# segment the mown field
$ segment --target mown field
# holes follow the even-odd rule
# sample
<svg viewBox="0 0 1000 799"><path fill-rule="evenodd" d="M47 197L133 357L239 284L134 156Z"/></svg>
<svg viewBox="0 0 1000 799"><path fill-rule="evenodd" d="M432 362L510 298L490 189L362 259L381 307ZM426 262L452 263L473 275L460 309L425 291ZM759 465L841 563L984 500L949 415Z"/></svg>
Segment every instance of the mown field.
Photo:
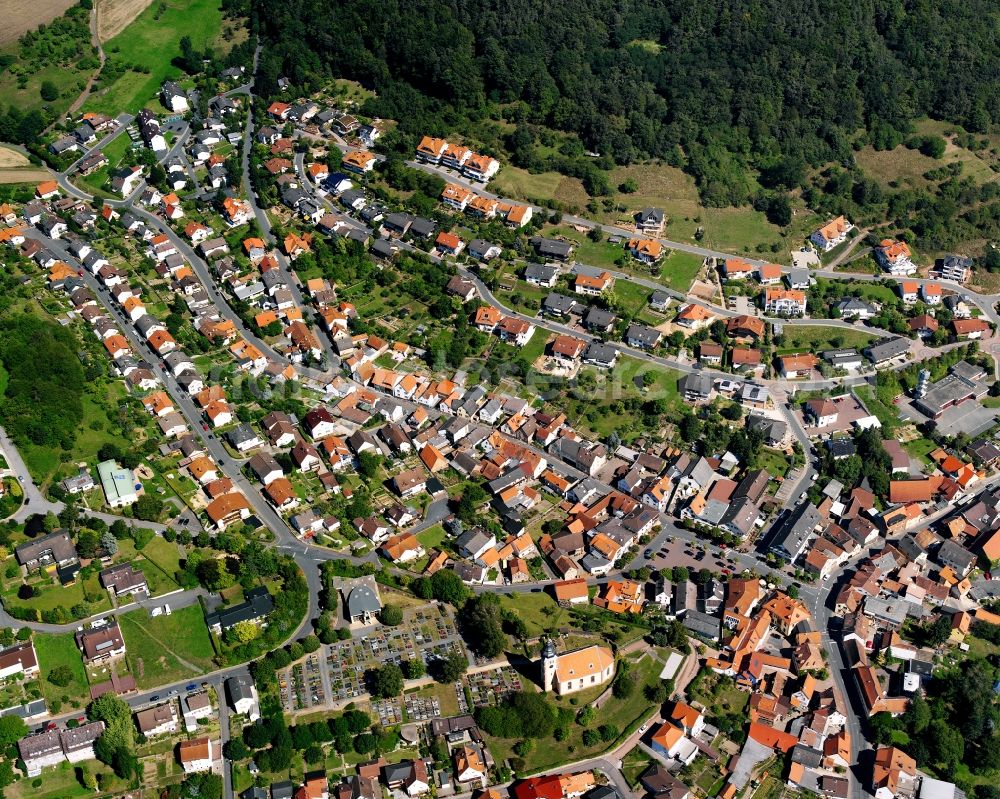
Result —
<svg viewBox="0 0 1000 799"><path fill-rule="evenodd" d="M216 40L222 25L222 16L217 0L166 0L149 6L124 30L105 44L105 50L111 63L130 67L124 73L92 94L84 105L85 110L93 110L115 115L124 111L136 112L154 98L164 80L178 78L182 73L171 61L180 54L179 42L183 37L189 36L195 50L202 50Z"/></svg>

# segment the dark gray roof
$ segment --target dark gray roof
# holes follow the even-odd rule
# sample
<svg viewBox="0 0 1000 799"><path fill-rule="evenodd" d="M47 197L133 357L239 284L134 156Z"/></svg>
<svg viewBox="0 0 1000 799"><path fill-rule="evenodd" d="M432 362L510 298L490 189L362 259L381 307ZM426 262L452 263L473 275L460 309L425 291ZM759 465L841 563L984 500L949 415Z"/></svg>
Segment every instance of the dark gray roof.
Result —
<svg viewBox="0 0 1000 799"><path fill-rule="evenodd" d="M661 333L654 329L641 324L631 323L626 332L626 340L630 343L643 347L652 347L656 345L661 337Z"/></svg>
<svg viewBox="0 0 1000 799"><path fill-rule="evenodd" d="M63 530L59 530L14 548L17 561L23 565L39 560L55 562L59 562L76 559L77 553L68 533Z"/></svg>
<svg viewBox="0 0 1000 799"><path fill-rule="evenodd" d="M873 361L877 363L894 358L908 351L909 347L909 340L901 337L896 337L888 339L884 339L868 346L865 350L865 354Z"/></svg>
<svg viewBox="0 0 1000 799"><path fill-rule="evenodd" d="M585 361L600 364L611 364L614 360L617 354L617 349L611 345L595 341L589 344L584 352L583 357Z"/></svg>
<svg viewBox="0 0 1000 799"><path fill-rule="evenodd" d="M237 445L257 438L257 435L250 426L244 423L241 423L226 432L226 437L232 444Z"/></svg>
<svg viewBox="0 0 1000 799"><path fill-rule="evenodd" d="M686 394L690 393L706 399L710 396L712 388L712 380L709 375L700 373L693 373L683 376L679 382L678 388L682 393Z"/></svg>
<svg viewBox="0 0 1000 799"><path fill-rule="evenodd" d="M396 255L397 249L395 245L391 241L383 239L378 239L372 244L371 249L372 254L379 258L388 259L392 258Z"/></svg>
<svg viewBox="0 0 1000 799"><path fill-rule="evenodd" d="M750 534L755 523L760 517L760 511L756 504L748 499L742 498L731 502L721 520L722 525L728 525L738 530L744 535Z"/></svg>
<svg viewBox="0 0 1000 799"><path fill-rule="evenodd" d="M524 276L526 280L535 280L541 282L550 282L558 273L558 268L551 265L530 263L525 267Z"/></svg>
<svg viewBox="0 0 1000 799"><path fill-rule="evenodd" d="M811 768L816 768L821 764L823 757L823 753L811 747L806 746L802 744L796 744L792 750L792 762L801 764Z"/></svg>
<svg viewBox="0 0 1000 799"><path fill-rule="evenodd" d="M352 617L366 613L377 613L383 608L374 591L368 585L358 585L352 589L348 595L347 600L348 616Z"/></svg>
<svg viewBox="0 0 1000 799"><path fill-rule="evenodd" d="M714 640L718 640L720 633L720 620L718 617L709 615L696 610L691 609L686 612L682 618L682 622L687 629L696 634Z"/></svg>
<svg viewBox="0 0 1000 799"><path fill-rule="evenodd" d="M568 258L572 250L572 244L562 241L536 236L531 239L531 244L539 255L563 259Z"/></svg>
<svg viewBox="0 0 1000 799"><path fill-rule="evenodd" d="M555 292L550 292L543 302L543 309L552 313L564 314L581 313L586 308L573 298L566 295Z"/></svg>
<svg viewBox="0 0 1000 799"><path fill-rule="evenodd" d="M242 699L253 699L254 680L247 674L240 674L231 677L226 680L225 685L226 691L230 699L233 704Z"/></svg>
<svg viewBox="0 0 1000 799"><path fill-rule="evenodd" d="M413 221L410 227L410 233L418 236L425 237L432 235L436 227L436 223L430 220L424 218L416 217Z"/></svg>
<svg viewBox="0 0 1000 799"><path fill-rule="evenodd" d="M595 306L591 306L587 311L584 317L583 322L587 327L605 329L615 323L616 317L613 313Z"/></svg>
<svg viewBox="0 0 1000 799"><path fill-rule="evenodd" d="M287 781L276 782L271 784L271 799L292 799L294 792L294 786L291 782L286 780Z"/></svg>
<svg viewBox="0 0 1000 799"><path fill-rule="evenodd" d="M210 627L218 624L224 632L239 622L261 619L273 610L274 606L273 598L265 588L259 587L245 593L246 601L237 605L221 609L206 615L206 621Z"/></svg>
<svg viewBox="0 0 1000 799"><path fill-rule="evenodd" d="M793 510L774 533L771 546L773 550L785 557L796 558L816 528L822 522L822 517L816 508L808 502L804 502Z"/></svg>

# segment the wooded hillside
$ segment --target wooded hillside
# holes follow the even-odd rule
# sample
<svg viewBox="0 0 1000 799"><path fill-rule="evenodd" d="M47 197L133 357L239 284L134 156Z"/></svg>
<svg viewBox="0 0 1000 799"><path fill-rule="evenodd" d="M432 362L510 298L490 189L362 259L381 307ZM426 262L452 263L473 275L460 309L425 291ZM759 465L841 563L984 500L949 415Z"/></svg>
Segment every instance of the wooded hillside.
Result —
<svg viewBox="0 0 1000 799"><path fill-rule="evenodd" d="M586 147L624 164L651 155L684 167L696 177L703 201L713 206L745 203L754 192L745 168L759 169L776 186L803 161L812 165L848 160L859 130L876 146L898 144L912 119L925 115L958 123L973 132L983 132L1000 117L1000 7L990 0L696 0L515 0L500 4L486 0L251 0L255 23L270 45L263 52L259 88L272 93L278 76L287 74L298 86L309 87L330 75L354 78L378 89L377 113L399 119L404 133L439 133L462 118L479 116L490 104L522 103L512 120L578 133Z"/></svg>

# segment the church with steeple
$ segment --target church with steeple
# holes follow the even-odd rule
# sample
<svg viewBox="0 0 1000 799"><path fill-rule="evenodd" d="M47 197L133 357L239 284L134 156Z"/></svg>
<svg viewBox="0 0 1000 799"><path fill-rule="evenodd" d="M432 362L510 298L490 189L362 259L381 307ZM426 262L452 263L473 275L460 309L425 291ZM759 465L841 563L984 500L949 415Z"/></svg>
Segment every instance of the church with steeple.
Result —
<svg viewBox="0 0 1000 799"><path fill-rule="evenodd" d="M615 663L613 652L605 646L593 645L561 654L557 653L554 642L550 639L545 642L541 657L541 683L544 690L553 692L559 695L565 695L606 683L614 677Z"/></svg>

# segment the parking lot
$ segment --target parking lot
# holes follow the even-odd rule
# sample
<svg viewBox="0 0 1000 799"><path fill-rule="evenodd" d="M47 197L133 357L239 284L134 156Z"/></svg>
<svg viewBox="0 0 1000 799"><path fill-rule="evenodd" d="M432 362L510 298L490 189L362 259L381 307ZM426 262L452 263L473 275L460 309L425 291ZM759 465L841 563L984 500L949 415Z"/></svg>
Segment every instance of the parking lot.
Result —
<svg viewBox="0 0 1000 799"><path fill-rule="evenodd" d="M664 543L662 547L656 551L651 559L651 566L657 569L682 566L692 570L698 570L705 568L715 572L733 568L725 556L717 557L708 551L702 552L697 549L694 543L676 539Z"/></svg>

